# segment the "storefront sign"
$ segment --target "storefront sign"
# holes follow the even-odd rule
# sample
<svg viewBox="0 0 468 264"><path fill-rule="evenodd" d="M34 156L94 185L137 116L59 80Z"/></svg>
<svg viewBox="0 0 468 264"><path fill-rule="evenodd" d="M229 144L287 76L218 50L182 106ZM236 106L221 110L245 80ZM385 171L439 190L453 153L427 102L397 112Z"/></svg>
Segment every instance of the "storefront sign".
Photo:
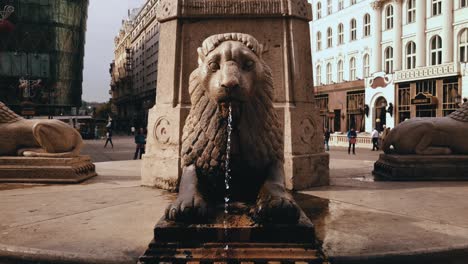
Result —
<svg viewBox="0 0 468 264"><path fill-rule="evenodd" d="M416 98L411 99L411 104L414 105L430 105L437 104L437 98L428 93L419 93L419 94L414 97Z"/></svg>

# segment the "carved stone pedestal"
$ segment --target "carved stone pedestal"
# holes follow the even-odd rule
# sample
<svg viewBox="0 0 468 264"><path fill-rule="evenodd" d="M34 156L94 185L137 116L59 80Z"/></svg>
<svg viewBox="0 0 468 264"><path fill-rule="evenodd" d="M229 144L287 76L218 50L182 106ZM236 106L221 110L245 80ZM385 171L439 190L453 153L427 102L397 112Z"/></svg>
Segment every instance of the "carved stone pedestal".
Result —
<svg viewBox="0 0 468 264"><path fill-rule="evenodd" d="M235 211L225 218L222 208L214 219L210 220L203 224L192 224L188 225L178 224L161 219L154 229L154 240L150 243L149 247L139 260L140 264L148 264L165 262L180 263L196 263L233 262L238 263L243 262L266 263L267 261L294 262L322 263L322 259L315 247L315 237L314 226L303 212L298 225L277 225L261 226L253 222L246 212L246 206L238 205ZM226 220L226 229L223 221Z"/></svg>
<svg viewBox="0 0 468 264"><path fill-rule="evenodd" d="M442 155L438 156L418 155L397 155L381 154L379 159L374 165L374 169L373 173L376 180L385 181L385 180L394 181L443 181L464 180L468 180L468 155Z"/></svg>
<svg viewBox="0 0 468 264"><path fill-rule="evenodd" d="M91 161L89 156L78 156L80 157L66 158L53 158L31 157L0 157L0 182L4 182L15 183L19 182L24 183L79 183L97 175L95 171L95 166Z"/></svg>

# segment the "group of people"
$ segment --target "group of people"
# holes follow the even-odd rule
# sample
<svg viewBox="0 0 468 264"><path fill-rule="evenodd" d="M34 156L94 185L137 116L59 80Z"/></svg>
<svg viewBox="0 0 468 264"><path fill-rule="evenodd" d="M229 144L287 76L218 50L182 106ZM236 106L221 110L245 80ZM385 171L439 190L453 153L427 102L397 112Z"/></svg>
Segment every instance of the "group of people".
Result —
<svg viewBox="0 0 468 264"><path fill-rule="evenodd" d="M138 159L136 158L141 159L143 154L145 153L146 137L146 133L144 128L140 128L137 132L134 126L133 128L132 126L131 131L132 135L134 135L134 141L136 145L136 148L133 159L135 160ZM107 126L106 141L104 147L105 149L106 147L109 142L112 148L114 147L112 140L112 130L111 126Z"/></svg>
<svg viewBox="0 0 468 264"><path fill-rule="evenodd" d="M384 124L382 132L379 132L376 127L372 132L371 134L372 142L373 146L372 151L378 150L380 149L379 145L380 145L379 139L383 142L390 131L390 128L387 128ZM348 144L349 142L348 149L348 154L351 154L351 150L353 155L357 154L355 153L355 147L357 139L357 133L354 128L352 128L347 132ZM330 150L329 146L329 142L331 133L329 129L326 129L324 133L324 142L326 151Z"/></svg>

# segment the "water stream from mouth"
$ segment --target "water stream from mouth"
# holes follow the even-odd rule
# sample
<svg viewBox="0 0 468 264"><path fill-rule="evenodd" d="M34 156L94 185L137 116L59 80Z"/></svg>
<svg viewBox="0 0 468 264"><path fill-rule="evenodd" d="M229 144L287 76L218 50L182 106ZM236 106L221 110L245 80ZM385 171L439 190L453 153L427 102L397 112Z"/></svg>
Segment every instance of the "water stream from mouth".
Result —
<svg viewBox="0 0 468 264"><path fill-rule="evenodd" d="M232 107L230 103L229 104L229 109L227 129L227 144L226 149L225 172L225 186L224 209L224 218L223 222L225 242L226 244L224 249L227 250L229 249L229 246L227 242L228 241L227 236L228 238L228 223L229 205L230 197L229 193L231 176L230 171L231 173L230 164L231 139L232 127Z"/></svg>

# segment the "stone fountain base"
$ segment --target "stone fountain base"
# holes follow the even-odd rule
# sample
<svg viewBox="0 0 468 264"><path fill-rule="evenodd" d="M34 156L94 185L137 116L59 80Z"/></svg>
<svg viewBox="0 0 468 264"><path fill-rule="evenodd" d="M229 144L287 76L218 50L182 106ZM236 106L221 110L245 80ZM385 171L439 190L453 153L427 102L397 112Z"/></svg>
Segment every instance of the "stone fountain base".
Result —
<svg viewBox="0 0 468 264"><path fill-rule="evenodd" d="M97 175L95 171L95 166L91 161L89 156L77 156L79 157L67 158L54 158L32 157L0 157L0 182L17 183L78 183Z"/></svg>
<svg viewBox="0 0 468 264"><path fill-rule="evenodd" d="M154 238L146 251L139 259L139 264L148 264L166 262L178 263L197 262L209 263L218 262L265 262L269 261L322 263L323 261L316 248L314 226L302 211L298 225L257 225L248 215L248 206L240 204L234 206L233 212L227 217L227 229L224 228L224 212L220 208L215 218L202 224L180 224L166 221L163 216L154 229Z"/></svg>

